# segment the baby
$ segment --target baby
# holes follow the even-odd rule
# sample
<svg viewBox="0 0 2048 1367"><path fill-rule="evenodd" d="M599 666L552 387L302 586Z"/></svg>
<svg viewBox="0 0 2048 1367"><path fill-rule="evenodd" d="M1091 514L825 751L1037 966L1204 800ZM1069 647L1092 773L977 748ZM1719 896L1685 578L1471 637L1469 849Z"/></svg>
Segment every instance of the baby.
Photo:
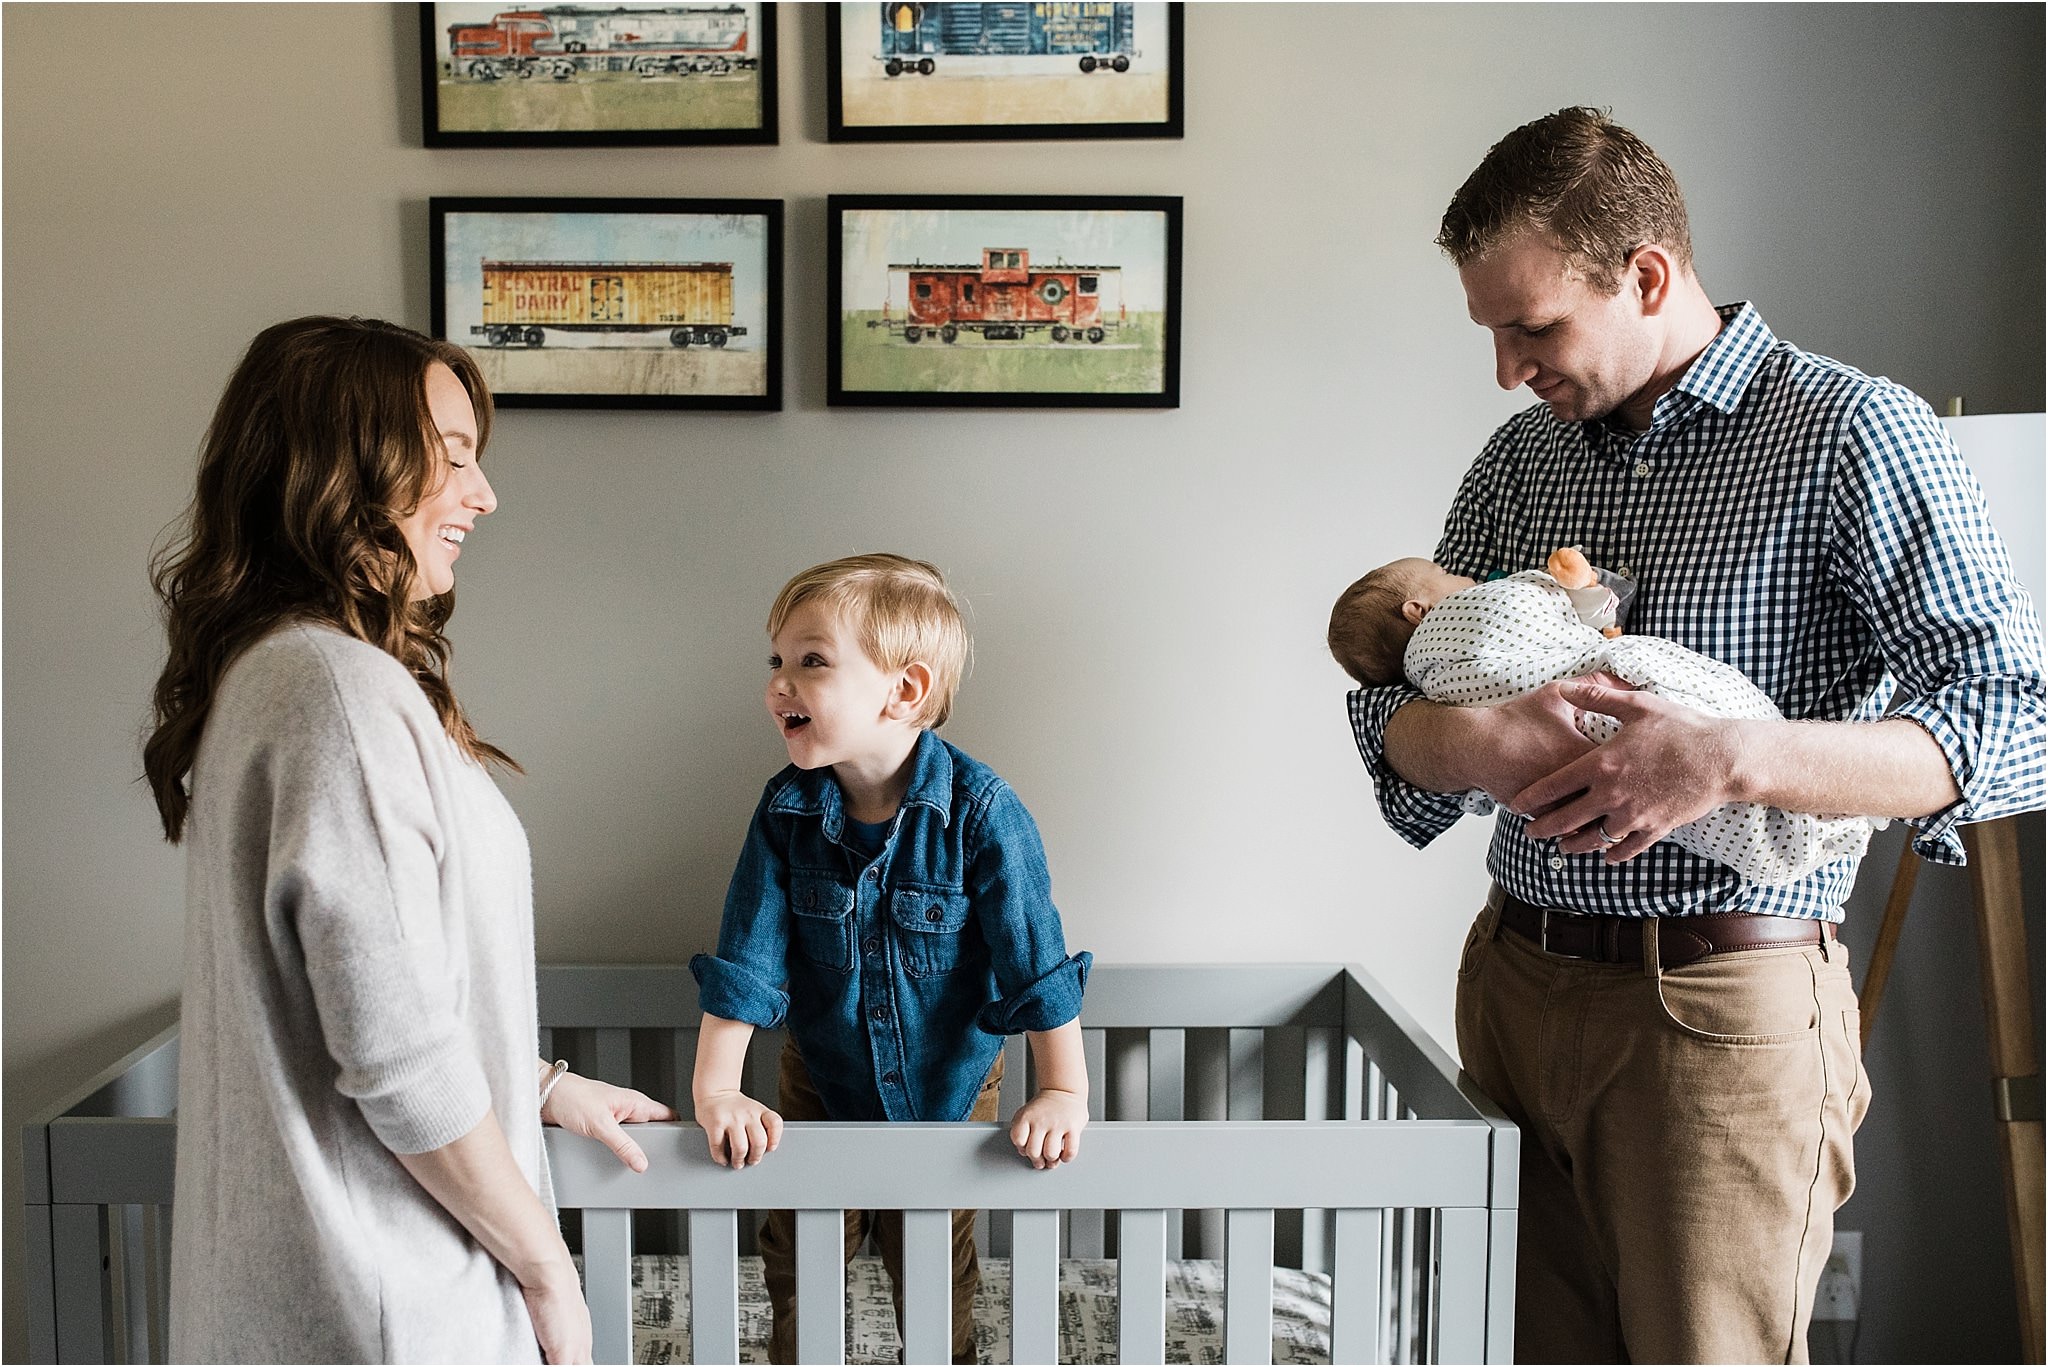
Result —
<svg viewBox="0 0 2048 1367"><path fill-rule="evenodd" d="M938 571L927 563L879 553L820 564L789 581L768 614L771 653L765 703L792 762L766 784L729 887L716 955L692 959L704 1009L692 1093L715 1162L755 1163L778 1145L783 1120L995 1121L1004 1035L1026 1034L1039 1087L1009 1128L1014 1147L1038 1169L1074 1159L1086 1120L1088 1087L1078 1018L1091 955L1068 955L1037 826L1015 793L991 770L933 734L946 719L970 649L960 610ZM766 1216L759 1242L772 1306L771 1362L795 1361L795 1218L778 1210ZM953 1212L953 1361L975 1361L972 1306L979 1279L971 1210ZM739 1090L745 1051L753 1029L786 1026L778 1114ZM902 1213L846 1212L846 1256L874 1230L902 1320Z"/></svg>
<svg viewBox="0 0 2048 1367"><path fill-rule="evenodd" d="M1483 584L1419 558L1400 559L1371 572L1346 589L1332 609L1328 646L1349 675L1370 688L1406 679L1432 701L1463 706L1492 706L1554 682L1604 670L1635 686L1714 716L1779 720L1776 704L1737 669L1658 637L1619 635L1616 586L1632 593L1632 586L1587 564L1580 552L1568 547L1551 556L1547 570L1525 571ZM1754 883L1794 882L1825 864L1862 853L1877 822L1861 817L1821 817L1750 804L1726 804L1673 831L1668 838L1693 853L1723 862ZM1580 730L1597 744L1616 734L1620 723L1601 714L1581 713ZM1491 810L1485 794L1474 794L1472 810Z"/></svg>

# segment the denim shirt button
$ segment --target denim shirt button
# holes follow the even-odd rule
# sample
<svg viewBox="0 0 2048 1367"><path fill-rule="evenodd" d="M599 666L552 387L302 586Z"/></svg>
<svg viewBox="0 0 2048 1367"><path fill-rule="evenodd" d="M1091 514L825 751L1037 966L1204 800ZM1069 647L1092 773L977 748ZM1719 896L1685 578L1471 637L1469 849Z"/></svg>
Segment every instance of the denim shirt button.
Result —
<svg viewBox="0 0 2048 1367"><path fill-rule="evenodd" d="M878 867L869 869L867 876L870 882L874 882L879 881L880 875L880 871Z"/></svg>
<svg viewBox="0 0 2048 1367"><path fill-rule="evenodd" d="M866 954L873 955L878 952L880 943L878 937L870 936L863 941L863 949Z"/></svg>
<svg viewBox="0 0 2048 1367"><path fill-rule="evenodd" d="M872 1009L871 1013L872 1019L878 1022L886 1021L888 1014L887 1008L882 1006L877 1006Z"/></svg>
<svg viewBox="0 0 2048 1367"><path fill-rule="evenodd" d="M892 1084L896 1083L899 1079L898 1073L892 1070L885 1073L882 1079L884 1083Z"/></svg>
<svg viewBox="0 0 2048 1367"><path fill-rule="evenodd" d="M925 919L929 922L938 922L943 920L943 912L941 908L935 905L928 908L925 913Z"/></svg>

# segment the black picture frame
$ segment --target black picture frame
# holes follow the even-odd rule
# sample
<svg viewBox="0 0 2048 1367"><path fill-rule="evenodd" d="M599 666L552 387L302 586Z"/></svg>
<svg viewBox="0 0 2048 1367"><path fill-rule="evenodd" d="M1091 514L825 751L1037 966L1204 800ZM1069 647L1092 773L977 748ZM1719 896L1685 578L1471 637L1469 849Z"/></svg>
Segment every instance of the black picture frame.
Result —
<svg viewBox="0 0 2048 1367"><path fill-rule="evenodd" d="M432 333L471 351L500 407L619 408L780 411L783 385L783 200L772 199L511 197L435 197L429 200Z"/></svg>
<svg viewBox="0 0 2048 1367"><path fill-rule="evenodd" d="M722 24L735 12L748 21L736 55L728 33L683 32L676 35L635 33L633 46L613 46L612 29L577 36L535 31L553 12L589 8L591 21L616 21L620 6L554 0L546 11L505 4L418 4L424 146L465 148L768 145L778 143L777 8L771 0L740 4L648 4L639 9L703 15L705 25ZM575 126L594 107L611 110L627 123L642 118L652 93L673 96L675 126ZM754 122L734 124L728 117L751 83L759 103ZM470 27L479 35L460 54L452 51L456 27Z"/></svg>
<svg viewBox="0 0 2048 1367"><path fill-rule="evenodd" d="M827 5L827 136L833 142L961 141L1170 138L1184 137L1185 4L1115 0L1111 4L1050 6L1011 0L990 4L917 3L913 0L862 0ZM1068 22L1087 27L1069 30L1057 44L1046 41L1045 10L1109 12L1069 16ZM992 118L1004 104L1030 103L1043 100L1048 117ZM987 13L992 37L965 38L974 16L955 24L965 10ZM916 25L908 39L895 38L890 15L910 11ZM890 48L907 40L918 50L902 58L867 47ZM876 43L865 44L854 27L876 23ZM1151 30L1159 36L1136 44L1132 34ZM996 91L991 81L1017 82L1015 90ZM1154 41L1165 43L1164 59L1149 54ZM1116 117L1120 103L1130 105L1131 117ZM954 86L952 72L971 67ZM936 82L923 91L915 83Z"/></svg>
<svg viewBox="0 0 2048 1367"><path fill-rule="evenodd" d="M827 319L828 405L941 408L1174 408L1179 406L1183 202L1180 197L1084 195L833 195L827 198Z"/></svg>

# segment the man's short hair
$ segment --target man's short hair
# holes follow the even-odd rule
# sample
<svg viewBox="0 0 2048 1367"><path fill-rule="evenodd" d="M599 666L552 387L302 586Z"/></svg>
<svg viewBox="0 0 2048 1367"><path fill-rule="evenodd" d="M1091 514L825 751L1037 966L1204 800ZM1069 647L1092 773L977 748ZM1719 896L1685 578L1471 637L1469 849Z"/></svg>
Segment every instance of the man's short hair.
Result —
<svg viewBox="0 0 2048 1367"><path fill-rule="evenodd" d="M1681 268L1691 268L1692 250L1685 202L1672 170L1644 141L1596 108L1568 107L1515 129L1494 145L1454 196L1443 217L1436 243L1461 268L1528 231L1535 231L1555 245L1592 286L1611 294L1620 287L1622 269L1637 247L1653 241L1667 248Z"/></svg>
<svg viewBox="0 0 2048 1367"><path fill-rule="evenodd" d="M801 572L786 584L771 608L766 629L772 638L799 605L815 601L829 608L846 625L869 658L885 672L893 672L920 661L931 671L931 687L917 720L919 726L935 730L949 718L952 701L969 662L970 641L959 606L939 570L929 563L889 553L870 553L827 562Z"/></svg>
<svg viewBox="0 0 2048 1367"><path fill-rule="evenodd" d="M1401 611L1413 588L1413 573L1404 573L1398 561L1370 572L1346 588L1333 606L1325 639L1333 657L1357 683L1369 688L1400 682L1403 676L1403 656L1412 632L1402 629L1406 623Z"/></svg>

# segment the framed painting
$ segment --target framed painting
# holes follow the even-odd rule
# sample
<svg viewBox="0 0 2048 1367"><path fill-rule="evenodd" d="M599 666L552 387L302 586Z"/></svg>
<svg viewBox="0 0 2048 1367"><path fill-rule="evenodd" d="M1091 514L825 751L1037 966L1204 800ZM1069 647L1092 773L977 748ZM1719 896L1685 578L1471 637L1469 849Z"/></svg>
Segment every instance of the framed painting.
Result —
<svg viewBox="0 0 2048 1367"><path fill-rule="evenodd" d="M783 201L776 200L497 198L430 199L433 335L469 348L499 404L508 407L696 408L771 411L781 409Z"/></svg>
<svg viewBox="0 0 2048 1367"><path fill-rule="evenodd" d="M1179 402L1182 201L1178 197L849 195L828 197L828 402L833 405L928 407L1177 407Z"/></svg>
<svg viewBox="0 0 2048 1367"><path fill-rule="evenodd" d="M772 3L590 3L568 0L527 8L492 0L484 3L419 4L424 144L439 147L773 144L777 141L776 5Z"/></svg>
<svg viewBox="0 0 2048 1367"><path fill-rule="evenodd" d="M835 141L986 140L1183 137L1184 4L1121 1L998 0L994 3L916 3L912 0L856 0L828 6L828 139Z"/></svg>

